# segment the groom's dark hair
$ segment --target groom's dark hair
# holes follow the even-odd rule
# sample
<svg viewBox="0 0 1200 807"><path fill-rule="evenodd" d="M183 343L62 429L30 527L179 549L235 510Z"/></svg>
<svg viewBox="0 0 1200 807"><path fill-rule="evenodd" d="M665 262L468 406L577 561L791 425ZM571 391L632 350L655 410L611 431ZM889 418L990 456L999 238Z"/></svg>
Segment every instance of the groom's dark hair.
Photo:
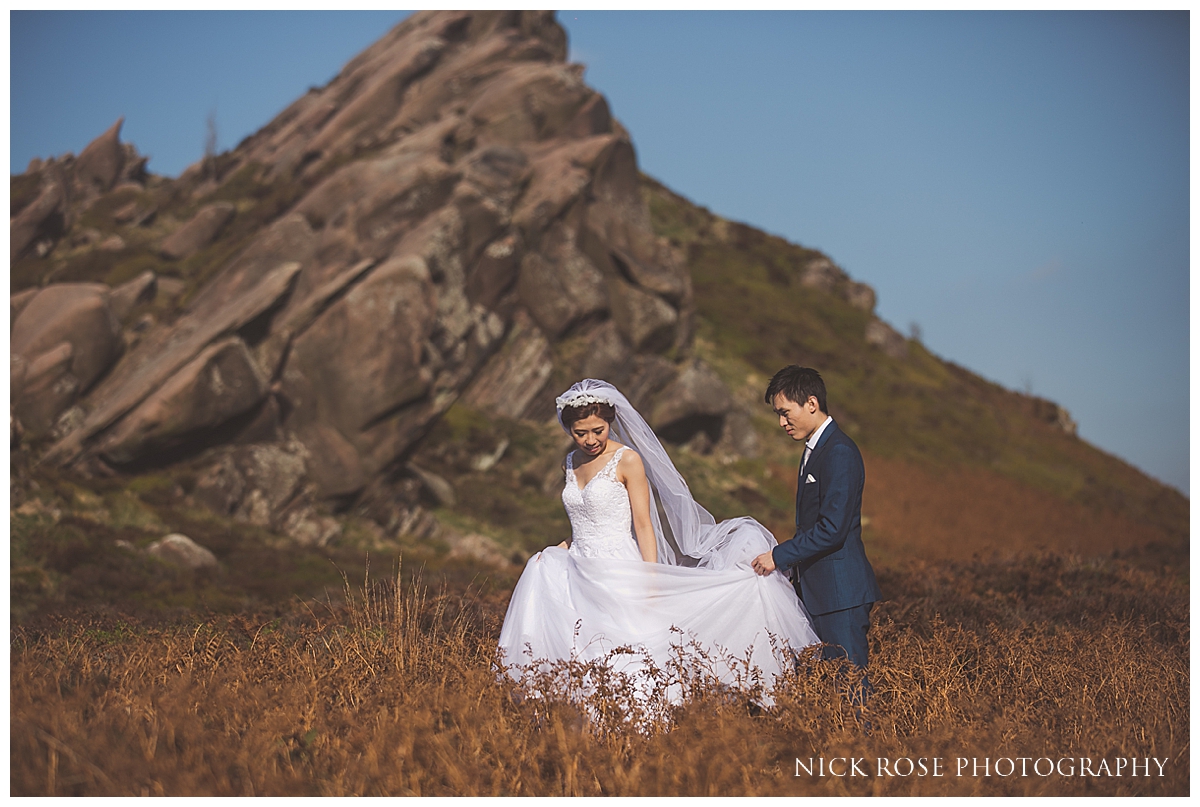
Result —
<svg viewBox="0 0 1200 807"><path fill-rule="evenodd" d="M778 371L769 382L765 395L766 404L773 406L775 396L782 393L788 399L796 403L803 404L810 396L816 397L820 411L828 415L825 384L819 373L815 369L791 365Z"/></svg>

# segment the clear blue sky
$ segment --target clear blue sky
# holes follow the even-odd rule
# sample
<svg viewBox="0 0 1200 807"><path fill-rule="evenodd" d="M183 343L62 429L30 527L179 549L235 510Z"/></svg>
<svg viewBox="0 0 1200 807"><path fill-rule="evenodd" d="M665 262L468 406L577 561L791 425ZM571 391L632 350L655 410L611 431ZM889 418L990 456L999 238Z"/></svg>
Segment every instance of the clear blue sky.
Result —
<svg viewBox="0 0 1200 807"><path fill-rule="evenodd" d="M916 322L931 350L1008 387L1048 397L1070 409L1084 438L1187 493L1189 484L1189 41L1188 13L1042 12L559 12L576 59L633 136L643 170L712 211L824 251L856 278L876 287L880 315L905 333ZM208 113L216 112L221 149L232 148L313 85L323 85L351 58L406 15L402 12L11 12L11 171L22 172L31 157L75 152L124 114L123 138L151 156L150 170L173 176L201 156Z"/></svg>

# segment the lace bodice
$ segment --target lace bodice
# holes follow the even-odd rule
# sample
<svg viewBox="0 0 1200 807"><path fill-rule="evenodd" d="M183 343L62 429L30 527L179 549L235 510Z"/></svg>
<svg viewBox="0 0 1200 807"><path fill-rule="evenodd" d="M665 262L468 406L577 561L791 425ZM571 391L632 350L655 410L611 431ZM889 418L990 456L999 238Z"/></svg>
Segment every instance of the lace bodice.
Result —
<svg viewBox="0 0 1200 807"><path fill-rule="evenodd" d="M572 541L569 552L580 557L602 557L641 560L641 555L633 535L631 509L627 489L616 477L616 467L626 447L617 450L607 464L580 490L573 467L573 452L567 456L563 502L572 526Z"/></svg>

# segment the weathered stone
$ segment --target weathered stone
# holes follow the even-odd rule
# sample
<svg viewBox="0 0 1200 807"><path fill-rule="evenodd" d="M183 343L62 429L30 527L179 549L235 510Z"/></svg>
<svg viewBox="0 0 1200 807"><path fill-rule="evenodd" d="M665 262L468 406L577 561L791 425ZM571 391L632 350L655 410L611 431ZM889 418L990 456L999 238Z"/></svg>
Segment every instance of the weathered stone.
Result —
<svg viewBox="0 0 1200 807"><path fill-rule="evenodd" d="M160 250L164 257L171 259L183 259L191 256L214 241L221 231L235 217L236 209L233 204L226 202L218 202L206 206L199 211L185 224L176 230L163 241Z"/></svg>
<svg viewBox="0 0 1200 807"><path fill-rule="evenodd" d="M281 529L288 512L294 505L304 506L304 482L307 476L310 456L306 446L292 439L286 443L230 447L219 450L209 463L198 473L193 495L196 500L218 513L265 527Z"/></svg>
<svg viewBox="0 0 1200 807"><path fill-rule="evenodd" d="M463 393L462 402L468 406L500 416L514 419L522 417L530 404L549 379L553 366L550 345L542 331L522 312L517 314L506 342L487 363Z"/></svg>
<svg viewBox="0 0 1200 807"><path fill-rule="evenodd" d="M516 148L492 144L484 147L470 154L466 159L464 179L503 205L510 206L513 201L523 190L530 177L532 169L525 153Z"/></svg>
<svg viewBox="0 0 1200 807"><path fill-rule="evenodd" d="M55 444L45 456L46 461L60 463L72 461L84 448L84 442L134 408L215 339L236 331L273 305L289 290L301 266L296 262L277 267L246 293L211 312L203 309L182 317L165 339L154 341L148 339L122 364L129 368L123 375L111 375L93 394L94 408L82 426Z"/></svg>
<svg viewBox="0 0 1200 807"><path fill-rule="evenodd" d="M666 440L678 443L686 442L699 431L704 431L712 443L719 440L724 427L724 417L735 406L731 393L713 371L698 361L693 361L678 374L673 381L654 397L655 403L650 413L649 421L656 432Z"/></svg>
<svg viewBox="0 0 1200 807"><path fill-rule="evenodd" d="M613 321L608 319L589 335L588 344L579 373L580 377L602 379L606 380L619 388L623 387L632 372L633 349L622 336Z"/></svg>
<svg viewBox="0 0 1200 807"><path fill-rule="evenodd" d="M475 121L489 141L507 144L544 140L560 134L573 122L579 110L593 93L581 80L576 72L562 65L532 64L518 64L504 71L484 87L467 111L468 116Z"/></svg>
<svg viewBox="0 0 1200 807"><path fill-rule="evenodd" d="M248 297L256 297L274 287L264 284L265 279L283 265L295 263L300 274L271 300L271 305L278 303L287 291L294 288L304 295L306 286L306 277L316 263L316 237L302 215L289 214L276 221L252 240L249 246L230 261L213 280L201 288L188 306L189 315L199 318L224 317L226 310L244 305L243 300ZM258 309L256 316L267 309Z"/></svg>
<svg viewBox="0 0 1200 807"><path fill-rule="evenodd" d="M343 268L324 283L303 296L294 293L288 304L272 323L270 334L255 349L256 360L265 378L274 379L286 350L294 335L306 329L318 315L322 313L332 300L347 287L362 278L377 262L373 259L367 259Z"/></svg>
<svg viewBox="0 0 1200 807"><path fill-rule="evenodd" d="M608 204L598 202L589 205L583 237L583 249L597 266L616 273L639 286L678 304L686 294L690 282L684 268L676 263L670 250L660 243L648 228L628 219L625 213Z"/></svg>
<svg viewBox="0 0 1200 807"><path fill-rule="evenodd" d="M23 290L12 295L10 299L10 332L19 314L24 308L41 289L37 287Z"/></svg>
<svg viewBox="0 0 1200 807"><path fill-rule="evenodd" d="M661 356L650 354L635 357L627 386L623 391L634 407L644 412L650 409L654 397L674 379L678 372L676 366Z"/></svg>
<svg viewBox="0 0 1200 807"><path fill-rule="evenodd" d="M465 291L469 300L490 309L494 308L500 298L516 281L521 260L520 241L518 234L510 233L488 245L466 276Z"/></svg>
<svg viewBox="0 0 1200 807"><path fill-rule="evenodd" d="M864 283L851 282L846 285L845 296L848 303L854 307L867 312L873 312L876 304L876 294L873 288Z"/></svg>
<svg viewBox="0 0 1200 807"><path fill-rule="evenodd" d="M75 162L75 177L84 187L94 191L105 192L111 188L120 176L125 164L126 153L119 139L119 133L124 120L122 116L115 124L84 148Z"/></svg>
<svg viewBox="0 0 1200 807"><path fill-rule="evenodd" d="M44 185L37 198L23 209L10 223L10 260L15 260L26 252L37 242L44 238L56 239L62 232L65 224L63 216L66 202L66 195L62 184L56 181L51 181Z"/></svg>
<svg viewBox="0 0 1200 807"><path fill-rule="evenodd" d="M308 476L315 484L321 497L345 496L361 490L368 481L360 458L354 446L333 427L319 422L306 424L296 436L306 447L312 456L319 458L308 470Z"/></svg>
<svg viewBox="0 0 1200 807"><path fill-rule="evenodd" d="M827 291L833 291L840 280L844 277L844 273L839 269L826 257L820 256L808 262L802 269L800 275L800 284L804 287L821 289Z"/></svg>
<svg viewBox="0 0 1200 807"><path fill-rule="evenodd" d="M667 349L674 341L676 326L679 319L678 312L661 298L637 287L618 277L609 277L608 286L613 320L622 334L637 352L655 352Z"/></svg>
<svg viewBox="0 0 1200 807"><path fill-rule="evenodd" d="M389 254L403 236L421 220L440 207L448 200L461 175L448 167L438 158L431 157L414 164L410 158L393 158L399 163L393 167L390 160L377 161L374 167L377 172L372 181L359 190L359 198L355 203L353 217L355 235L367 254L381 259Z"/></svg>
<svg viewBox="0 0 1200 807"><path fill-rule="evenodd" d="M80 383L71 371L74 350L70 342L62 342L28 361L18 360L10 363L11 378L13 382L12 391L13 412L20 421L26 433L33 437L50 433L59 415L70 407L75 400L80 389Z"/></svg>
<svg viewBox="0 0 1200 807"><path fill-rule="evenodd" d="M219 562L212 552L196 543L185 535L176 533L168 535L147 547L146 553L168 563L189 569L216 568L220 566Z"/></svg>
<svg viewBox="0 0 1200 807"><path fill-rule="evenodd" d="M433 326L435 306L427 268L422 259L404 255L384 263L321 314L308 329L294 340L282 377L284 394L295 408L292 416L297 424L320 420L332 425L345 435L356 434L375 420L423 396L429 389L433 376L422 360L425 344Z"/></svg>
<svg viewBox="0 0 1200 807"><path fill-rule="evenodd" d="M151 451L161 451L197 433L214 428L251 409L266 395L266 387L243 341L234 337L211 345L166 381L161 387L121 420L112 431L101 440L96 449L113 463L128 463Z"/></svg>
<svg viewBox="0 0 1200 807"><path fill-rule="evenodd" d="M725 415L723 429L719 440L714 448L720 454L733 458L752 458L758 456L760 448L758 435L754 427L751 416L744 410L739 407L735 407Z"/></svg>
<svg viewBox="0 0 1200 807"><path fill-rule="evenodd" d="M119 324L108 305L109 288L101 284L53 284L43 288L26 304L12 325L11 351L30 359L65 341L73 347L71 373L86 390L119 356L123 348Z"/></svg>
<svg viewBox="0 0 1200 807"><path fill-rule="evenodd" d="M113 289L109 295L109 306L115 318L120 321L125 319L136 306L153 301L157 292L157 276L151 271L147 271L132 280Z"/></svg>
<svg viewBox="0 0 1200 807"><path fill-rule="evenodd" d="M876 318L871 320L866 327L865 338L868 343L879 348L887 355L895 359L901 359L907 356L908 350L907 340L890 326L886 323Z"/></svg>
<svg viewBox="0 0 1200 807"><path fill-rule="evenodd" d="M279 529L299 545L321 547L326 546L342 532L341 524L334 518L317 514L310 505L303 505L289 510L282 518Z"/></svg>
<svg viewBox="0 0 1200 807"><path fill-rule="evenodd" d="M417 479L439 505L445 507L453 507L456 503L456 495L453 487L447 480L436 474L420 467L410 461L404 468Z"/></svg>
<svg viewBox="0 0 1200 807"><path fill-rule="evenodd" d="M373 131L394 117L402 102L409 85L433 66L444 51L447 43L440 38L430 37L414 43L389 63L381 64L377 70L367 75L354 97L330 118L310 147L317 151L333 150L346 141L352 141L357 133Z"/></svg>

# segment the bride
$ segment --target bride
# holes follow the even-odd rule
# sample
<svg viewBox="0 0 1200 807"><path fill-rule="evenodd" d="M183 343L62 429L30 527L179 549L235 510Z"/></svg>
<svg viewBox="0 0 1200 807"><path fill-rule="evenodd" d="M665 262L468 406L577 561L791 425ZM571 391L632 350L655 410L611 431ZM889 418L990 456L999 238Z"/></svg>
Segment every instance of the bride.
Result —
<svg viewBox="0 0 1200 807"><path fill-rule="evenodd" d="M558 661L599 662L634 681L649 696L653 674L687 655L723 684L735 686L757 677L768 691L776 676L793 665L793 653L819 641L790 583L780 571L759 577L749 563L776 544L772 534L756 521L744 516L719 523L696 501L648 424L615 387L603 381L584 379L557 398L558 420L577 445L564 460L565 485L562 498L572 526L571 539L531 556L514 590L499 638L499 653L511 676L521 679ZM678 681L665 695L671 703L682 699Z"/></svg>

